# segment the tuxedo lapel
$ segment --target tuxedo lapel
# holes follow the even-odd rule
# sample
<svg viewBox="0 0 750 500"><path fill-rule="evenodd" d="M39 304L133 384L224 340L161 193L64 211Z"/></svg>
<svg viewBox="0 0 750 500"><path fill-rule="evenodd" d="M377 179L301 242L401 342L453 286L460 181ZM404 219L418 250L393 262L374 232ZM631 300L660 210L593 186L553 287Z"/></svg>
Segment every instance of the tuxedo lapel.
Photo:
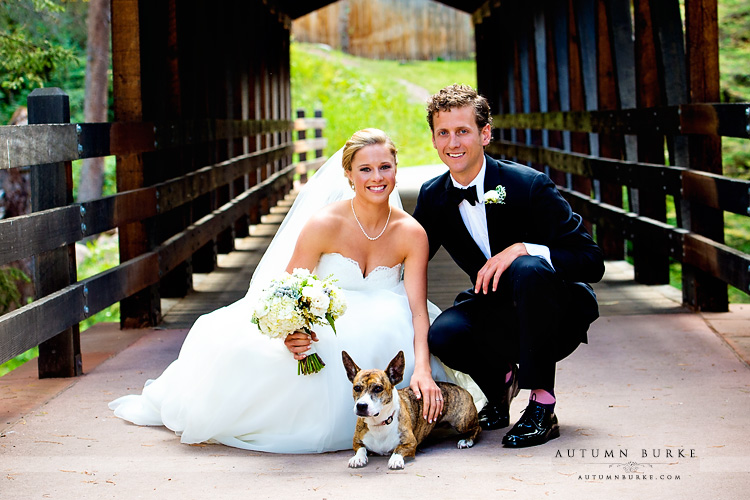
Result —
<svg viewBox="0 0 750 500"><path fill-rule="evenodd" d="M469 232L464 223L457 205L453 203L448 193L452 182L450 176L448 176L439 199L439 207L441 211L441 219L445 222L446 234L457 236L462 240L468 240L473 241Z"/></svg>
<svg viewBox="0 0 750 500"><path fill-rule="evenodd" d="M487 222L488 236L490 244L491 254L495 255L500 252L503 248L497 248L499 237L500 239L502 228L502 217L505 206L504 204L485 204L485 213ZM486 155L486 166L484 184L484 193L494 189L501 184L501 166L497 161Z"/></svg>

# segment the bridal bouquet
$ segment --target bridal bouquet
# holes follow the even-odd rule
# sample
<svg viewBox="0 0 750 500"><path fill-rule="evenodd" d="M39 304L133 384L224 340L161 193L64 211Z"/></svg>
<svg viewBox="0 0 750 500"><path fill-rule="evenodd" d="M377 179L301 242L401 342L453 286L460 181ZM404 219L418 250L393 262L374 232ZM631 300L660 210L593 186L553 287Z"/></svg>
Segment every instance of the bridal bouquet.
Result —
<svg viewBox="0 0 750 500"><path fill-rule="evenodd" d="M334 321L346 311L346 305L339 287L335 286L331 277L322 280L305 269L296 268L291 275L285 272L281 277L273 280L262 292L251 321L258 325L260 331L272 338L283 338L300 329L309 335L312 324L329 324L336 334ZM298 360L298 374L310 374L319 372L325 365L312 346L304 360Z"/></svg>

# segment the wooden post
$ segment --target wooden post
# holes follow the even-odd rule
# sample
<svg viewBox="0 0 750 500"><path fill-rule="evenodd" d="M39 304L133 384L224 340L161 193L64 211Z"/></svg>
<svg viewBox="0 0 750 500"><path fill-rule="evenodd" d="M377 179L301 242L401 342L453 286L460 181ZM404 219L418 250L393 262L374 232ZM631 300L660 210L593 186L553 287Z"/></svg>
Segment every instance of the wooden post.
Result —
<svg viewBox="0 0 750 500"><path fill-rule="evenodd" d="M650 108L662 105L659 70L663 68L658 57L650 3L646 0L634 0L635 36L636 88L637 108ZM669 263L667 255L662 251L655 251L651 242L636 238L633 242L635 281L644 284L669 284ZM666 221L666 199L664 193L654 189L639 189L638 193L637 214L659 221ZM651 133L638 135L638 160L645 163L664 164L664 135Z"/></svg>
<svg viewBox="0 0 750 500"><path fill-rule="evenodd" d="M305 167L300 173L300 182L304 183L307 182L307 168ZM297 133L297 139L301 141L306 139L306 130L299 130ZM300 152L297 159L301 162L307 161L307 152ZM297 118L305 118L305 109L298 109L296 113Z"/></svg>
<svg viewBox="0 0 750 500"><path fill-rule="evenodd" d="M319 128L315 128L315 138L319 138L323 137L323 130ZM323 116L323 111L319 109L315 110L314 111L314 117L317 118L322 118ZM319 158L323 156L323 150L318 148L315 152L315 158Z"/></svg>
<svg viewBox="0 0 750 500"><path fill-rule="evenodd" d="M569 69L568 73L569 81L569 87L570 111L586 111L586 100L583 76L580 34L576 16L577 8L575 0L569 0L567 20L568 26L567 52ZM571 151L587 155L591 153L588 134L584 132L571 132L570 136L571 146ZM591 180L583 176L571 175L570 179L571 185L574 190L587 196L591 194ZM587 229L591 232L591 222L586 222Z"/></svg>
<svg viewBox="0 0 750 500"><path fill-rule="evenodd" d="M547 112L557 112L561 111L561 101L558 62L557 62L555 46L556 28L557 21L554 16L553 6L551 2L545 5L545 46L547 67L546 71L547 85ZM561 131L549 130L547 133L547 147L562 149L564 148L563 135ZM548 172L550 177L558 186L565 186L565 176L563 172L549 167Z"/></svg>
<svg viewBox="0 0 750 500"><path fill-rule="evenodd" d="M138 0L112 0L112 45L114 110L115 120L121 122L139 122L143 120L143 102L141 82L140 29L139 4ZM142 328L158 324L161 314L158 285L152 285L121 302L121 328ZM145 222L135 222L119 228L120 261L124 262L149 251L150 235ZM119 192L140 188L145 186L143 157L140 153L117 156L117 187Z"/></svg>
<svg viewBox="0 0 750 500"><path fill-rule="evenodd" d="M617 82L615 72L612 41L605 0L596 0L597 34L597 82L598 110L614 110L618 108L617 97ZM602 248L605 259L620 260L624 259L624 241L621 233L605 225L596 225L597 244ZM601 133L599 137L599 156L609 158L622 159L623 153L623 137L618 134L607 134ZM599 201L621 208L623 203L621 184L599 180Z"/></svg>
<svg viewBox="0 0 750 500"><path fill-rule="evenodd" d="M690 101L695 103L704 102L720 102L718 37L718 13L717 0L686 0L685 5L686 16L687 70ZM727 287L725 283L694 267L687 265L682 266L683 302L696 310L724 312L728 310ZM683 224L688 229L720 243L724 243L724 227L723 212L695 203L683 202L681 207ZM721 138L717 135L696 136L689 139L689 168L697 170L702 170L717 174L722 174Z"/></svg>
<svg viewBox="0 0 750 500"><path fill-rule="evenodd" d="M36 212L68 205L73 202L72 191L72 171L70 162L58 162L60 163L32 166L30 175L32 212ZM82 367L79 326L75 325L39 345L39 355L38 366L39 378L66 377L82 375ZM76 274L75 245L71 245L38 255L34 259L34 280L37 300L66 287L77 280ZM43 88L32 91L28 98L28 124L70 123L69 97L58 88Z"/></svg>

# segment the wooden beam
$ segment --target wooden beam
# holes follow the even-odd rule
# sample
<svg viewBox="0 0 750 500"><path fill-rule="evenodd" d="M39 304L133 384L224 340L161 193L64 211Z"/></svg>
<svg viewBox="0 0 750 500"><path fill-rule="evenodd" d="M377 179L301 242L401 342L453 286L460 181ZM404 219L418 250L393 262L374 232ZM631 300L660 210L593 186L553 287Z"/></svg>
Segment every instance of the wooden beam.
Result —
<svg viewBox="0 0 750 500"><path fill-rule="evenodd" d="M142 72L141 67L141 30L138 0L112 0L112 35L113 95L115 120L119 122L143 122ZM121 328L139 328L157 325L161 314L160 299L157 288L152 286L137 293L121 302ZM145 253L149 250L149 232L144 222L134 222L118 228L120 261L125 262ZM140 153L128 153L117 156L117 188L119 192L129 191L146 187L143 158Z"/></svg>
<svg viewBox="0 0 750 500"><path fill-rule="evenodd" d="M598 99L597 106L598 110L613 110L618 108L617 83L615 72L615 61L613 51L613 42L605 0L596 0L595 4L597 24L596 29L597 41L596 45L597 93ZM596 227L596 235L597 243L602 249L605 259L620 260L625 259L624 241L622 237L604 225ZM624 138L620 135L611 133L599 133L599 156L606 158L622 159ZM598 178L598 194L601 201L607 204L622 207L623 203L622 186L616 182L606 179Z"/></svg>
<svg viewBox="0 0 750 500"><path fill-rule="evenodd" d="M687 0L685 4L686 20L687 96L692 103L720 102L719 70L718 0ZM683 266L683 301L696 310L727 312L728 308L728 291L720 276L713 267L707 272L705 266ZM695 233L709 238L719 244L724 243L724 220L722 212L712 207L694 203L683 203L681 213L685 227ZM690 138L688 146L690 169L721 175L722 171L721 139L717 132ZM739 288L747 293L748 289L744 282ZM746 127L748 122L748 107L745 116ZM747 265L742 271L748 271Z"/></svg>
<svg viewBox="0 0 750 500"><path fill-rule="evenodd" d="M38 369L40 378L65 377L82 375L82 365L80 345L80 335L78 325L69 325L63 328L56 329L52 335L39 344L39 354ZM30 174L32 210L39 211L64 207L72 202L72 168L70 162L59 162L54 164L40 165L32 168ZM35 294L37 299L50 295L76 281L75 245L68 244L38 255L34 260L34 278ZM28 96L28 108L29 124L47 123L68 123L70 119L69 97L56 87L47 89L36 89Z"/></svg>

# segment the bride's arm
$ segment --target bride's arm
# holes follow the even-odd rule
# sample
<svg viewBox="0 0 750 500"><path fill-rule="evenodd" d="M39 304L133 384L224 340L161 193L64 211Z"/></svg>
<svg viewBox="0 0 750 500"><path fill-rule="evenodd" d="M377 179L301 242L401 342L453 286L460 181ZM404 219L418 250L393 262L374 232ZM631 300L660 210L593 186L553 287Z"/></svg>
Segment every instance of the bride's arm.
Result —
<svg viewBox="0 0 750 500"><path fill-rule="evenodd" d="M432 378L428 342L429 318L427 308L427 267L429 246L426 234L417 222L415 227L410 227L409 237L402 240L409 242L407 254L404 263L404 283L412 315L414 336L415 369L410 382L410 386L418 398L423 397L423 417L432 422L442 411L443 403L441 393L439 388Z"/></svg>
<svg viewBox="0 0 750 500"><path fill-rule="evenodd" d="M320 219L313 217L302 229L295 245L295 249L286 269L291 274L295 268L303 268L312 272L325 249L325 237L329 236L326 232L328 225L325 218ZM312 341L318 341L317 336L313 330L311 335L301 332L292 333L286 337L284 343L288 350L293 354L295 359L300 360L306 357L304 353L309 350Z"/></svg>

